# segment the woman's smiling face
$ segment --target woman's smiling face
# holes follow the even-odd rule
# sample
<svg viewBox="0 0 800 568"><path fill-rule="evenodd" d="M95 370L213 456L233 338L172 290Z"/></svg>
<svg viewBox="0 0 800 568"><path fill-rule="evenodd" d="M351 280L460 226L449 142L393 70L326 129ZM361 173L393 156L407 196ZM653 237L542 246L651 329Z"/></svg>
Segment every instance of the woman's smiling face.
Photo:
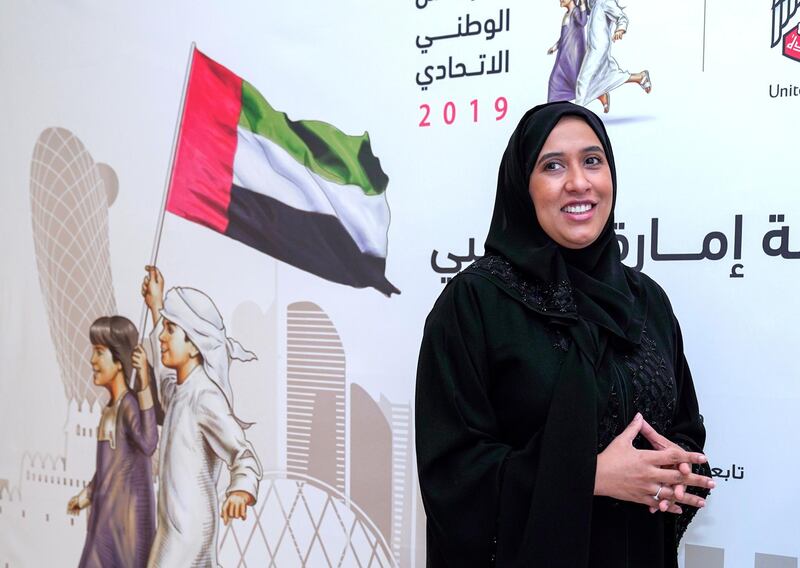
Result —
<svg viewBox="0 0 800 568"><path fill-rule="evenodd" d="M539 223L548 236L561 246L571 249L580 249L590 245L599 237L610 215L613 201L613 183L610 168L600 140L590 126L578 117L567 116L561 119L550 133L538 156L529 180L529 191Z"/></svg>

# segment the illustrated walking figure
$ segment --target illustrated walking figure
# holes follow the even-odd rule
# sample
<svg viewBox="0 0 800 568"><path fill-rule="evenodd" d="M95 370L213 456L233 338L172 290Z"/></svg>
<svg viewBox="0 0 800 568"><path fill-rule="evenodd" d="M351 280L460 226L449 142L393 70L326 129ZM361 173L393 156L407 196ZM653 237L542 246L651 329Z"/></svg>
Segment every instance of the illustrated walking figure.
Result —
<svg viewBox="0 0 800 568"><path fill-rule="evenodd" d="M89 507L89 520L84 548L79 564L79 568L142 568L146 565L155 533L155 503L151 459L158 442L156 418L146 355L141 345L137 346L138 333L134 324L122 315L98 318L90 327L89 336L92 347L91 363L94 384L106 388L110 395L110 400L103 410L97 432L96 472L91 481L80 493L69 500L67 512L74 515ZM137 377L136 396L127 388L135 368Z"/></svg>
<svg viewBox="0 0 800 568"><path fill-rule="evenodd" d="M588 0L588 18L585 25L586 40L585 53L576 81L574 103L585 106L596 98L600 100L606 113L610 111L610 92L625 83L636 83L647 93L651 93L652 85L648 69L634 74L622 69L611 54L611 48L614 42L622 40L627 31L629 20L616 0Z"/></svg>
<svg viewBox="0 0 800 568"><path fill-rule="evenodd" d="M203 292L189 287L172 287L164 297L164 278L155 266L148 266L141 290L155 325L150 337L150 348L161 357L154 357L154 372L159 381L160 399L165 415L161 434L157 532L148 563L149 567L217 566L218 515L227 523L232 519L246 519L247 507L255 504L262 472L258 457L243 431L250 425L236 418L233 408L233 396L229 375L231 360L250 361L256 357L227 335L222 317L212 300ZM230 477L221 509L217 495L217 484L224 465L229 471Z"/></svg>
<svg viewBox="0 0 800 568"><path fill-rule="evenodd" d="M575 96L577 79L586 51L585 27L588 20L588 15L584 2L571 0L560 0L560 6L566 9L562 22L560 37L553 46L548 49L548 55L557 54L548 84L548 102L573 100Z"/></svg>

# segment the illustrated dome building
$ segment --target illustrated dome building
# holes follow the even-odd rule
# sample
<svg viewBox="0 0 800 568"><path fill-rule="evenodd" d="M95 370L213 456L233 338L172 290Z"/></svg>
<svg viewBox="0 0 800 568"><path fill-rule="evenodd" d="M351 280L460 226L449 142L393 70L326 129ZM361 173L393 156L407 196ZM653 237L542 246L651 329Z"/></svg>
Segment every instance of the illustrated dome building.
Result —
<svg viewBox="0 0 800 568"><path fill-rule="evenodd" d="M220 549L219 556L220 564L226 566L296 566L330 568L358 566L376 568L393 568L398 566L384 537L367 515L356 505L333 487L319 480L302 474L274 471L264 473L256 505L245 521L236 521L223 528L219 543Z"/></svg>
<svg viewBox="0 0 800 568"><path fill-rule="evenodd" d="M91 406L106 394L92 386L89 353L88 329L97 317L116 313L110 264L108 208L116 196L116 176L108 165L95 163L82 142L68 130L61 128L47 128L40 136L34 148L31 166L30 191L33 236L41 290L47 311L50 333L54 346L67 398L81 405L86 402Z"/></svg>

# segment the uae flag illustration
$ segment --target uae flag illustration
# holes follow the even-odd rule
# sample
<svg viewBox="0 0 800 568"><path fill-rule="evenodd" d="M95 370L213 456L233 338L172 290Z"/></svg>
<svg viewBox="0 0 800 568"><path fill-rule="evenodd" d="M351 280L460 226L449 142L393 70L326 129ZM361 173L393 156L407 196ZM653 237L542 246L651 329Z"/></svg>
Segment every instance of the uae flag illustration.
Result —
<svg viewBox="0 0 800 568"><path fill-rule="evenodd" d="M372 287L388 295L400 292L384 276L390 213L385 195L388 179L372 151L368 134L353 137L324 122L308 120L295 121L273 108L252 85L195 49L192 59L166 207L169 212L212 229L289 264L326 279L358 288Z"/></svg>

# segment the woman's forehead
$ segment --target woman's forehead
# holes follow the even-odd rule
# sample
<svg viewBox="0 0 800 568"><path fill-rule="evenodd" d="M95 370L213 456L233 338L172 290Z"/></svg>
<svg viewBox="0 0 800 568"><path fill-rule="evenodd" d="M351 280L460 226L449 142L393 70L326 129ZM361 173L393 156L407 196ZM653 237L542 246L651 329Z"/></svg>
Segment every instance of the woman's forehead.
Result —
<svg viewBox="0 0 800 568"><path fill-rule="evenodd" d="M600 142L599 136L588 122L584 119L580 117L572 115L567 115L558 120L548 135L545 141L546 146L548 142L559 141L568 141L574 137L587 137Z"/></svg>
<svg viewBox="0 0 800 568"><path fill-rule="evenodd" d="M589 111L581 107L576 107L567 103L553 103L531 113L518 127L518 134L521 139L517 150L519 158L526 167L529 174L531 168L543 151L545 146L551 146L554 141L579 134L587 140L591 139L593 144L601 146L608 155L610 148L607 136L601 122Z"/></svg>

